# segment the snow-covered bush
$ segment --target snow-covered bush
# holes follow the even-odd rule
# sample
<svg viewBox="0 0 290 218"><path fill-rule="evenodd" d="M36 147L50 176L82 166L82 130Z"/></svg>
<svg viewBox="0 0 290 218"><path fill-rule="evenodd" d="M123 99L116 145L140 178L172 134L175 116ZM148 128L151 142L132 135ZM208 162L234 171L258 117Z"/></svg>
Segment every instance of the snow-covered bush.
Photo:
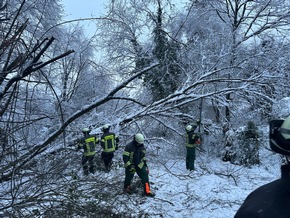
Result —
<svg viewBox="0 0 290 218"><path fill-rule="evenodd" d="M256 164L259 164L259 155L260 139L263 134L256 126L253 122L249 121L247 126L243 126L235 130L229 130L226 134L226 140L225 151L223 159L225 161L229 161L234 164L249 166Z"/></svg>
<svg viewBox="0 0 290 218"><path fill-rule="evenodd" d="M290 97L285 97L275 102L272 107L272 115L274 119L283 118L283 119L287 117L290 113Z"/></svg>

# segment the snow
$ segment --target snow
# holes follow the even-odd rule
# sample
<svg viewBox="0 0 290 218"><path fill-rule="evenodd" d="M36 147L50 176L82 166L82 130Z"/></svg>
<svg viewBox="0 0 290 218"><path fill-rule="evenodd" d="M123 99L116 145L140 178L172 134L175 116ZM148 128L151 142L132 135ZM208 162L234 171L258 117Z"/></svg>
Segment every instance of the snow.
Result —
<svg viewBox="0 0 290 218"><path fill-rule="evenodd" d="M268 125L259 126L261 136L259 150L259 164L249 167L223 162L221 156L224 143L220 137L215 137L213 132L203 136L202 149L197 149L197 157L195 163L195 171L186 171L185 162L186 153L185 144L178 145L178 141L175 137L158 140L154 135L146 137L147 161L150 170L149 177L152 192L157 195L153 198L143 196L143 188L139 178L136 174L132 183L135 192L131 195L122 192L125 175L122 158L123 148L129 142L121 140L120 148L116 151L113 161L113 167L109 173L102 170L102 162L100 157L101 147L98 148L96 157L97 171L94 175L83 176L80 164L81 153L73 151L68 156L72 159L66 170L73 175L65 174L63 193L67 204L70 205L70 201L80 209L72 217L95 217L100 211L106 213L105 215L98 214L98 217L117 217L143 218L147 217L154 218L162 217L169 218L189 217L200 218L232 218L247 196L255 189L280 177L281 156L272 152L269 147L268 130ZM288 108L288 99L283 99L284 109Z"/></svg>
<svg viewBox="0 0 290 218"><path fill-rule="evenodd" d="M185 217L204 218L214 217L215 218L229 218L234 217L234 215L248 194L258 187L274 180L280 177L280 157L269 150L265 147L262 147L260 153L261 164L247 168L243 166L234 165L229 162L223 162L219 157L213 157L205 152L197 153L196 167L196 171L188 171L185 167L185 155L176 155L175 159L161 160L157 156L152 154L147 157L150 170L149 177L152 191L157 195L153 198L142 196L143 189L140 181L136 174L133 180L133 186L136 186L137 192L131 195L125 194L122 191L124 175L124 170L120 165L116 168L117 163L121 163L122 151L118 151L115 156L114 163L114 167L104 178L110 181L118 181L120 190L116 198L118 202L126 202L115 207L115 213L125 213L129 217L164 217L181 218ZM109 187L106 191L112 191Z"/></svg>
<svg viewBox="0 0 290 218"><path fill-rule="evenodd" d="M280 118L285 119L290 113L290 97L286 97L279 100L273 105L273 109L272 109L274 117L277 119Z"/></svg>
<svg viewBox="0 0 290 218"><path fill-rule="evenodd" d="M185 168L185 160L175 161L171 171L165 174L161 172L162 166L152 170L151 181L154 181L154 187L159 188L156 191L156 196L169 201L173 204L168 204L165 208L160 206L165 202L155 202L155 204L161 204L159 207L163 209L162 214L166 217L193 217L198 218L213 217L218 218L233 217L242 202L249 193L254 189L268 181L274 180L273 173L266 170L258 166L249 169L238 166L234 166L227 162L223 162L218 159L211 159L201 160L203 159L198 157L196 171L192 172L188 172ZM172 165L172 163L168 163L168 165ZM144 205L145 209L148 205Z"/></svg>

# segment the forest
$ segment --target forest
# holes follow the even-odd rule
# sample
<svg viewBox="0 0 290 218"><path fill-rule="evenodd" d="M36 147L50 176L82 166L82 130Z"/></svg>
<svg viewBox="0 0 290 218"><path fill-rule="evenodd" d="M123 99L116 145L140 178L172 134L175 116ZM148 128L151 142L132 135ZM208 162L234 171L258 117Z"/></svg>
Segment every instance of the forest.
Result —
<svg viewBox="0 0 290 218"><path fill-rule="evenodd" d="M202 206L181 206L190 209L183 215L180 208L171 214L164 204L176 205L173 199L162 193L162 186L173 178L172 182L194 179L201 187L205 182L201 178L219 181L220 177L227 178L220 187L224 187L227 180L237 188L243 170L247 173L253 169L259 169L263 160L270 159L279 164L280 158L271 154L267 141L267 127L269 120L289 116L290 26L290 2L286 0L189 0L179 7L173 0L114 0L106 2L105 12L99 16L66 21L62 0L1 0L0 5L0 191L0 217L179 217L189 216L192 211L202 208L208 211L208 205L216 204L216 208L228 207L231 215L224 215L229 212L220 211L216 214L202 215L195 217L232 217L244 199L232 200L211 199L209 203L195 192L184 196L187 201L202 201ZM145 136L148 159L156 199L148 200L139 196L127 197L122 192L124 174L122 158L122 150L138 131ZM111 173L105 173L99 157L95 158L98 169L93 177L83 178L80 162L82 154L75 149L74 141L81 136L81 130L86 127L99 136L103 125L108 123L120 139L120 148L116 153ZM185 156L185 125L200 120L198 131L203 140L197 154L198 170L192 173L179 169L183 167ZM273 175L273 166L268 162L264 176ZM94 28L94 33L88 36L85 29L88 23ZM249 184L252 180L244 180L250 189L259 183ZM214 165L221 166L221 172L214 171ZM161 174L166 177L166 181L160 179ZM190 190L190 186L185 186L184 190ZM224 163L225 154L229 155ZM286 104L284 112L282 106Z"/></svg>

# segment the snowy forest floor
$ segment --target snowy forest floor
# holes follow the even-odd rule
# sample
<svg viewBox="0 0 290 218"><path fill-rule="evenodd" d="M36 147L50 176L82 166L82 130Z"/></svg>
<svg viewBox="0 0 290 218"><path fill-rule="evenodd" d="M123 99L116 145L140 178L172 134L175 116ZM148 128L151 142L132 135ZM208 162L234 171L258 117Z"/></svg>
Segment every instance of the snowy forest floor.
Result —
<svg viewBox="0 0 290 218"><path fill-rule="evenodd" d="M91 214L93 215L97 208L102 208L104 214L99 217L109 217L110 212L116 215L112 217L168 217L176 218L181 217L208 218L212 217L217 218L232 218L248 194L258 187L280 177L280 170L281 158L262 146L260 149L260 164L250 167L251 168L232 164L228 162L224 162L219 158L209 154L209 152L197 152L196 167L195 171L188 171L185 167L185 155L176 154L174 158L168 156L168 159L154 155L148 155L147 159L150 170L150 182L152 191L157 195L153 198L142 196L143 191L141 183L136 174L133 180L133 185L136 189L136 193L129 195L123 193L124 170L122 166L122 148L115 153L113 169L107 173L99 169L96 174L85 177L81 176L81 169L78 173L80 178L75 181L75 193L81 204L90 204L95 206L91 208Z"/></svg>

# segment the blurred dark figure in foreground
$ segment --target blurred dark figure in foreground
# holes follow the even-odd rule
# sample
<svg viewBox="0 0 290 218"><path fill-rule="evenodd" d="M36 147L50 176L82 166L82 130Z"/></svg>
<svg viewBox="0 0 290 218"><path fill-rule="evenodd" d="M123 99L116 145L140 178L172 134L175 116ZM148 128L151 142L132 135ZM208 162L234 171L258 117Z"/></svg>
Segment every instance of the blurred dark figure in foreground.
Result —
<svg viewBox="0 0 290 218"><path fill-rule="evenodd" d="M281 166L281 178L260 187L249 194L242 205L237 212L234 218L286 218L290 217L290 205L289 207L290 199L290 165L289 161L290 153L290 115L284 120L273 120L269 122L269 136L270 146L273 151L282 155L284 155L287 162L286 164Z"/></svg>

